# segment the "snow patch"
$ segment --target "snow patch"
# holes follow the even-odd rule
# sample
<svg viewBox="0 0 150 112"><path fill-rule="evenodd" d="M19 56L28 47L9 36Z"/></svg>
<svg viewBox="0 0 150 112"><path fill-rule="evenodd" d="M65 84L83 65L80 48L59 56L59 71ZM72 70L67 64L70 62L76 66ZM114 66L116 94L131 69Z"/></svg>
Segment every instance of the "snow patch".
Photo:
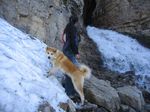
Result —
<svg viewBox="0 0 150 112"><path fill-rule="evenodd" d="M68 98L64 91L64 90L55 77L46 78L45 74L46 75L51 66L47 57L45 53L45 49L46 45L38 39L32 38L28 35L20 31L12 26L2 19L0 19L0 111L7 112L33 112L37 111L39 105L44 101L45 101L49 102L52 107L58 112L63 111L58 106L59 102L67 102Z"/></svg>

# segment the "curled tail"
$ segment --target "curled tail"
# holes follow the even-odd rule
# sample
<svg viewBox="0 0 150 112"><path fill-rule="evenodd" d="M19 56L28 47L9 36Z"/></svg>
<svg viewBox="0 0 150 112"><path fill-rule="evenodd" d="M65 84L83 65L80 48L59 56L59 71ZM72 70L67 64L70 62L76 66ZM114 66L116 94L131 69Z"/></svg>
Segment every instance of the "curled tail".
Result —
<svg viewBox="0 0 150 112"><path fill-rule="evenodd" d="M83 64L81 64L80 67L81 72L83 72L86 79L89 79L91 75L91 69L87 66Z"/></svg>

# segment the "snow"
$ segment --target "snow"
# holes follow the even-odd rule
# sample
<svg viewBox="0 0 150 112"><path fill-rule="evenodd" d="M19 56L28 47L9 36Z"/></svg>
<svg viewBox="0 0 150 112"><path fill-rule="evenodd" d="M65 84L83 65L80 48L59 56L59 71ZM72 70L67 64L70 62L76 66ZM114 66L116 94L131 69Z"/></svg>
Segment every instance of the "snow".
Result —
<svg viewBox="0 0 150 112"><path fill-rule="evenodd" d="M141 45L134 39L131 39L133 38L121 34L114 31L109 30L99 29L94 27L88 26L87 28L87 32L90 38L96 43L99 50L102 56L104 64L104 66L113 71L118 71L116 72L124 73L128 71L134 71L136 75L146 76L150 77L150 49L146 48Z"/></svg>
<svg viewBox="0 0 150 112"><path fill-rule="evenodd" d="M57 80L54 76L47 78L46 75L51 66L47 57L45 53L45 49L46 45L42 42L41 41L22 32L12 26L2 19L0 19L0 112L33 112L37 111L39 105L43 103L45 101L49 102L52 107L57 111L55 112L62 112L63 110L59 108L58 104L60 103L58 102L67 102L68 98L64 91L64 90Z"/></svg>

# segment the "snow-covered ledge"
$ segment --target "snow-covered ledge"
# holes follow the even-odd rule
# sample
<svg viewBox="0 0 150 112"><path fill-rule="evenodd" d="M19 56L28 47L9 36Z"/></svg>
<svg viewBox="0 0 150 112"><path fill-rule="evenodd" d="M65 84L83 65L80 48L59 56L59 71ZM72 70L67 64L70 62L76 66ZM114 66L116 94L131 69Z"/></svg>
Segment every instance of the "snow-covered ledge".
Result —
<svg viewBox="0 0 150 112"><path fill-rule="evenodd" d="M46 101L47 102L57 111L55 112L63 111L59 106L60 101L61 102L65 102L69 99L64 90L55 77L46 78L46 76L47 72L50 67L50 65L45 53L45 49L46 45L44 43L37 39L32 37L32 38L28 35L20 31L9 24L4 20L0 18L0 111L7 112L35 112L42 103Z"/></svg>

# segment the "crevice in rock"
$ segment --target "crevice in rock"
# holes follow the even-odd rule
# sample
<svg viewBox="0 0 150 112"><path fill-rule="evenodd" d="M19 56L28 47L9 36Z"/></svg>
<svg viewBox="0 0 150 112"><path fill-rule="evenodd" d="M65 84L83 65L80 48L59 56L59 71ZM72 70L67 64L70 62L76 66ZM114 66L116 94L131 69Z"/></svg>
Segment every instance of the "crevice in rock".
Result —
<svg viewBox="0 0 150 112"><path fill-rule="evenodd" d="M93 41L93 40L89 38L86 32L84 32L82 36L83 36L82 38L83 40L82 45L81 43L79 47L81 52L80 53L82 62L80 63L83 63L89 66L92 70L92 74L96 76L100 75L101 71L102 71L103 67L102 68L103 63L102 59L101 54L98 49L96 45Z"/></svg>
<svg viewBox="0 0 150 112"><path fill-rule="evenodd" d="M84 4L83 13L83 21L85 26L90 25L93 23L92 17L94 9L95 9L96 5L96 1L94 0L84 0Z"/></svg>

